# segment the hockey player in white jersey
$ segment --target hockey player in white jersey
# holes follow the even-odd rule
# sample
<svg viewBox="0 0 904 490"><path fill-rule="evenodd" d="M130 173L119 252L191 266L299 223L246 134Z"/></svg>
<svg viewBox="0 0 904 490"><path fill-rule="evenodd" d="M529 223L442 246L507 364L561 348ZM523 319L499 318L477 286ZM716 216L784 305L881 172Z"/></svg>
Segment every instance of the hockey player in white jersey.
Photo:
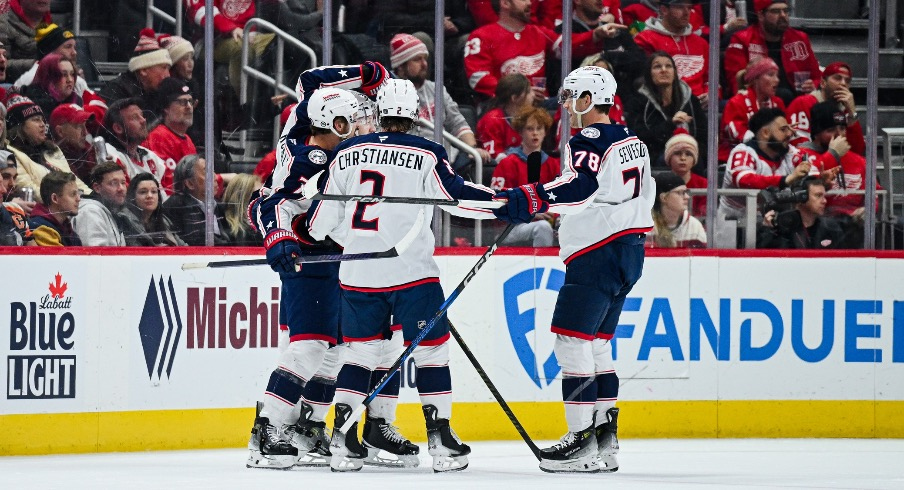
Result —
<svg viewBox="0 0 904 490"><path fill-rule="evenodd" d="M566 146L563 175L548 184L530 184L500 192L496 198L507 199L507 205L495 211L499 218L514 223L529 223L534 214L548 211L564 215L560 229L560 256L566 264L565 282L558 295L551 328L556 337L554 350L563 374L562 388L568 432L557 445L541 450L540 469L547 472L595 472L616 470L618 445L616 433L618 409L614 407L619 382L612 365L610 344L626 297L642 274L645 236L653 227L651 210L655 195L647 147L627 127L611 123L607 114L615 101L616 81L604 68L590 66L575 69L563 81L560 101L569 115L572 127L583 128Z"/></svg>
<svg viewBox="0 0 904 490"><path fill-rule="evenodd" d="M405 341L411 341L438 310L445 299L439 281L439 269L433 257L434 237L428 226L424 225L417 241L398 257L342 263L339 276L343 290L342 311L344 340L348 344L344 364L337 380L335 427L341 427L369 392L371 373L380 363L380 323L392 316L394 323L401 324ZM338 146L322 193L327 194L358 194L478 200L491 200L494 194L489 188L466 182L454 173L442 145L408 133L417 118L418 99L414 86L408 80L387 80L378 92L377 103L382 132L352 139ZM428 437L428 447L435 471L453 471L465 469L470 448L459 440L449 425L452 405L447 320L443 316L411 354L417 366L417 385L423 407ZM315 239L334 234L344 235L345 253L373 252L390 248L413 226L422 208L428 218L432 216L432 207L399 204L320 201L310 212L309 231ZM334 429L330 450L332 454L331 468L336 471L354 471L361 468L366 451L358 440L356 423L345 435ZM493 218L487 209L443 208L457 215L478 218Z"/></svg>

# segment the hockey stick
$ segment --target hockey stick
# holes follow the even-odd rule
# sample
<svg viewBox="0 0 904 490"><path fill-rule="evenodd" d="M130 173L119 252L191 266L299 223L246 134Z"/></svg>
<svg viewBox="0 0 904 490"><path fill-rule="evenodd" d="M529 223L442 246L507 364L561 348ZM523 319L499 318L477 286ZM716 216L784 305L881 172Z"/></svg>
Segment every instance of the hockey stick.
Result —
<svg viewBox="0 0 904 490"><path fill-rule="evenodd" d="M358 421L369 403L377 396L392 376L407 359L449 308L480 269L495 252L499 246L514 228L516 224L509 224L490 246L486 250L455 289L442 304L437 312L390 367L373 389L367 394L361 404L357 406L343 425L337 429L343 434L347 433L353 424ZM528 156L528 176L531 183L539 180L541 161L541 156L539 150Z"/></svg>
<svg viewBox="0 0 904 490"><path fill-rule="evenodd" d="M322 171L310 178L304 186L302 193L306 199L356 202L369 203L391 203L425 205L443 205L487 209L499 208L505 205L505 201L484 201L409 197L387 196L322 194L316 185Z"/></svg>
<svg viewBox="0 0 904 490"><path fill-rule="evenodd" d="M296 265L307 263L315 263L345 261L362 260L397 257L407 250L420 233L424 222L424 211L420 210L413 226L399 242L391 249L379 252L371 252L348 254L331 254L307 256L300 256L295 258ZM218 261L202 263L186 263L181 266L182 270L187 270L209 268L216 268L235 267L267 264L267 259L245 259L229 261Z"/></svg>
<svg viewBox="0 0 904 490"><path fill-rule="evenodd" d="M451 334L455 339L496 400L519 434L528 446L537 459L540 460L540 449L532 440L515 415L509 406L468 347L459 333L453 325L449 321L450 330Z"/></svg>

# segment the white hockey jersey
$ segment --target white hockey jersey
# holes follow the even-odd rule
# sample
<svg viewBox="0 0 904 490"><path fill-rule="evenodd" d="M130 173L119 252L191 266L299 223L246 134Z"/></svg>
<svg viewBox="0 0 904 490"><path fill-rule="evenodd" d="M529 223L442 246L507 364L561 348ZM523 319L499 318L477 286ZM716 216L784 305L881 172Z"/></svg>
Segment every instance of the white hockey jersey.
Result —
<svg viewBox="0 0 904 490"><path fill-rule="evenodd" d="M550 212L562 214L563 218L559 229L560 257L567 263L577 255L602 246L619 237L633 233L640 234L649 232L653 226L651 211L655 196L655 182L652 178L648 149L629 128L621 125L597 123L587 127L569 140L564 156L564 170L561 176L543 186L549 196Z"/></svg>
<svg viewBox="0 0 904 490"><path fill-rule="evenodd" d="M763 189L773 186L779 186L781 180L792 172L795 167L807 159L807 155L791 145L788 152L779 160L773 160L763 153L757 150L755 141L750 140L735 147L730 153L722 184L722 189ZM728 217L741 217L745 211L745 197L738 197L722 196L719 201L720 209ZM810 175L819 175L819 170L813 165L810 170Z"/></svg>
<svg viewBox="0 0 904 490"><path fill-rule="evenodd" d="M439 279L439 269L434 259L434 236L430 228L433 212L432 206L404 204L316 201L309 211L309 232L315 239L320 240L326 236L339 237L345 253L379 252L394 247L415 223L419 210L424 208L425 220L417 240L398 257L368 260L343 262L340 268L340 281L343 288L376 292L394 290L412 286L424 280ZM452 170L446 153L442 146L420 137L408 134L383 132L353 138L342 143L336 149L323 194L397 196L491 201L495 193L491 189L465 181ZM482 219L495 218L491 210L443 206L444 210L460 216Z"/></svg>

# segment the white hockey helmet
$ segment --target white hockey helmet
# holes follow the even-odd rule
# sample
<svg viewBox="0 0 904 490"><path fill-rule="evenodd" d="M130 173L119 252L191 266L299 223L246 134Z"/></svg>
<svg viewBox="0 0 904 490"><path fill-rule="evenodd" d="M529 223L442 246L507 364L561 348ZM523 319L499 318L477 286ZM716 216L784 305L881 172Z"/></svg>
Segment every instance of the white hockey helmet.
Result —
<svg viewBox="0 0 904 490"><path fill-rule="evenodd" d="M379 118L388 117L400 117L409 119L415 122L418 118L418 97L416 89L411 81L403 79L387 79L381 86L377 95L377 106Z"/></svg>
<svg viewBox="0 0 904 490"><path fill-rule="evenodd" d="M586 114L595 105L613 105L615 101L615 96L617 84L612 74L604 68L596 66L584 66L573 70L564 80L559 95L559 103L563 104L569 98L575 100L579 99L584 92L590 92L592 105L583 111L578 111L574 109L577 114Z"/></svg>
<svg viewBox="0 0 904 490"><path fill-rule="evenodd" d="M353 134L358 116L359 104L352 93L343 89L331 88L322 88L314 91L308 102L307 113L313 127L324 129L328 129L341 138L346 138ZM346 134L341 134L336 131L333 125L333 120L338 117L344 117L351 127Z"/></svg>
<svg viewBox="0 0 904 490"><path fill-rule="evenodd" d="M358 114L357 135L368 134L374 132L376 129L377 124L376 111L376 104L369 98L360 92L352 91L352 93L358 102L359 105Z"/></svg>

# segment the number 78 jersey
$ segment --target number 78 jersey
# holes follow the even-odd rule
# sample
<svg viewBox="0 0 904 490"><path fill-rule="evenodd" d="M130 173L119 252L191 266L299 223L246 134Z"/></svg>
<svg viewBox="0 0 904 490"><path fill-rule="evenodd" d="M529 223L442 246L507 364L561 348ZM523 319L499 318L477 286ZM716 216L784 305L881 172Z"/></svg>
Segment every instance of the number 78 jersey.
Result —
<svg viewBox="0 0 904 490"><path fill-rule="evenodd" d="M649 232L653 225L651 210L656 194L655 183L652 178L648 149L629 128L622 125L597 123L586 127L569 141L563 159L564 170L559 178L543 186L549 195L550 212L562 214L563 218L559 232L560 242L560 257L567 263L576 256L604 245L619 237L630 234L641 234Z"/></svg>

